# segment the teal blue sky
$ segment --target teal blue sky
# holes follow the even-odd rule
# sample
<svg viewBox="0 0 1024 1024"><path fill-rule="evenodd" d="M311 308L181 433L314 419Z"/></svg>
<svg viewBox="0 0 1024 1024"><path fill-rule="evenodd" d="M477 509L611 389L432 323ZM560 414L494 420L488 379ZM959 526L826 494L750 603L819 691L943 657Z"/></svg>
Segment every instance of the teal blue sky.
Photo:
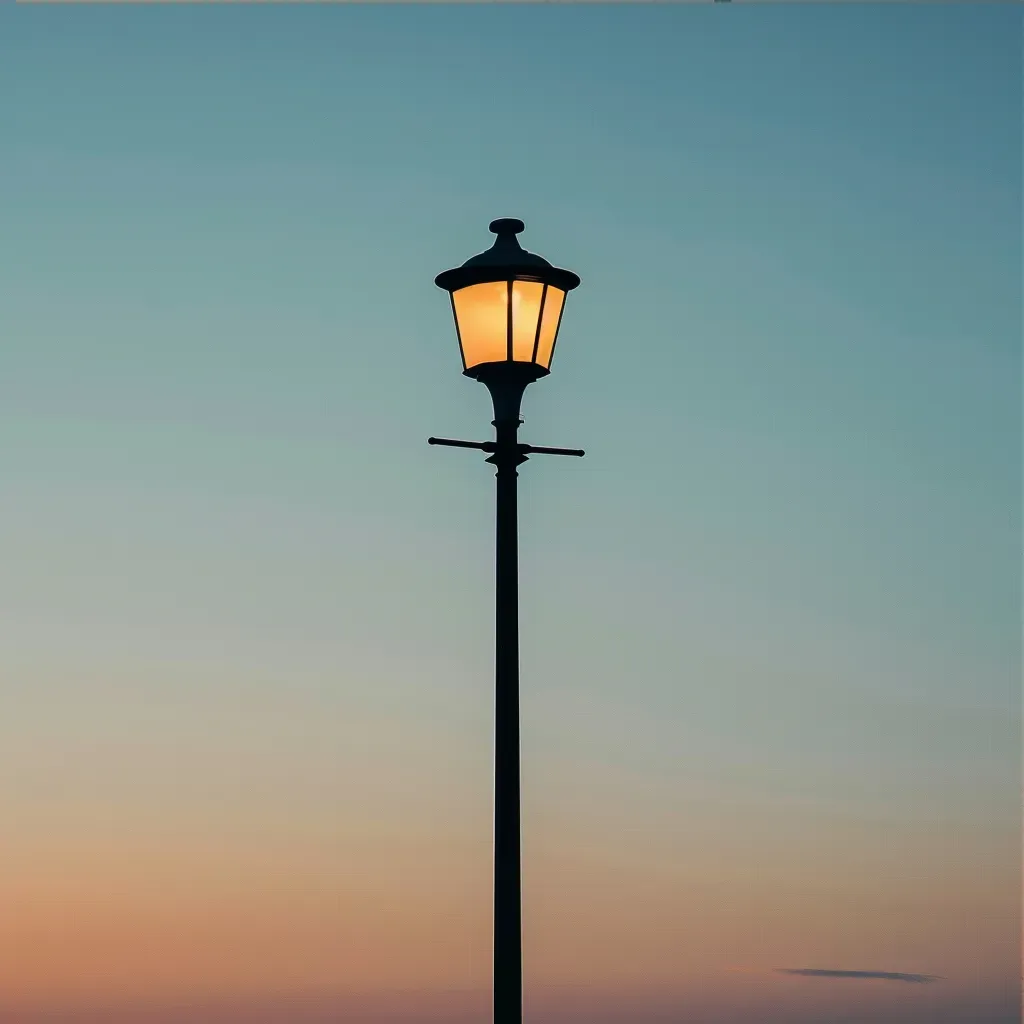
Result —
<svg viewBox="0 0 1024 1024"><path fill-rule="evenodd" d="M1011 1023L1019 994L1022 12L1011 5L2 7L0 15L0 161L4 200L0 363L0 666L0 789L15 838L0 893L24 912L0 925L0 946L19 952L0 976L0 1001L18 1012L238 999L264 1024L281 995L355 999L370 1019L425 1021L386 993L487 990L493 519L491 472L476 453L427 447L426 436L485 437L487 392L462 376L447 300L432 277L488 245L490 218L522 217L523 244L583 277L568 303L552 373L526 396L524 440L587 449L585 460L533 459L520 470L527 984L533 1024L593 1019L594 992L630 1022L780 1020ZM800 968L919 972L944 978L922 986L775 975ZM45 896L60 889L83 913L60 925Z"/></svg>

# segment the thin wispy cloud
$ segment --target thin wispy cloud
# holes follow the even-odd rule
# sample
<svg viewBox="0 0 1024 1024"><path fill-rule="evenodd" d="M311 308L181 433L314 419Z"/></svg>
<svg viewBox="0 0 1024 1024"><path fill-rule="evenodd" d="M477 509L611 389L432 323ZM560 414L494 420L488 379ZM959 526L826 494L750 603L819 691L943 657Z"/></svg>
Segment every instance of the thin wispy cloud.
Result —
<svg viewBox="0 0 1024 1024"><path fill-rule="evenodd" d="M829 978L894 981L915 984L925 984L940 980L939 976L913 973L878 971L823 969L776 969L777 973L800 976Z"/></svg>

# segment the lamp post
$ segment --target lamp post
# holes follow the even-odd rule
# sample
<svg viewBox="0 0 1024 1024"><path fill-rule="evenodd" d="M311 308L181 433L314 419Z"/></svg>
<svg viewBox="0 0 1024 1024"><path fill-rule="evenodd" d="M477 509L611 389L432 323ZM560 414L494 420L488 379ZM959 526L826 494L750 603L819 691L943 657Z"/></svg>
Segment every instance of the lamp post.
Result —
<svg viewBox="0 0 1024 1024"><path fill-rule="evenodd" d="M516 236L525 229L521 220L500 218L489 225L497 240L490 249L437 276L434 283L449 292L465 374L487 385L493 403L495 440L476 442L431 437L428 443L484 450L496 469L496 582L493 1016L494 1024L522 1024L522 1005L520 793L517 494L517 468L532 453L584 456L582 450L536 447L517 442L521 403L526 386L548 374L567 293L579 285L580 277L522 249Z"/></svg>

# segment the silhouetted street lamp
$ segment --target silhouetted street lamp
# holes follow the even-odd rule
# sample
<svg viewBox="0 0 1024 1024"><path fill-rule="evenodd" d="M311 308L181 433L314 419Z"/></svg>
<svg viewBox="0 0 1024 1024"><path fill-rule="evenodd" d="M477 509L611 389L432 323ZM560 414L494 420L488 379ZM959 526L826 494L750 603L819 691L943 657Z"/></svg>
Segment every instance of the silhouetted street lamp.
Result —
<svg viewBox="0 0 1024 1024"><path fill-rule="evenodd" d="M584 456L584 451L525 445L518 442L521 400L528 384L548 374L567 294L579 285L580 277L522 249L516 236L525 229L522 220L500 218L489 225L497 237L492 248L437 276L435 283L450 293L465 374L487 385L493 402L495 439L484 443L431 437L428 443L479 449L491 453L487 461L496 466L496 616L493 999L495 1024L522 1024L521 886L517 508L517 467L532 453Z"/></svg>

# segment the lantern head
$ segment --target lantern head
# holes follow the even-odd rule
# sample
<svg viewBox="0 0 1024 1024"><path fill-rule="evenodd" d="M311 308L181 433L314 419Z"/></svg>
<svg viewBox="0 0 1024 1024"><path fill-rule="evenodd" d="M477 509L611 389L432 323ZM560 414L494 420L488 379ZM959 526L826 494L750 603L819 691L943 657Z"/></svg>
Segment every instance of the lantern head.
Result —
<svg viewBox="0 0 1024 1024"><path fill-rule="evenodd" d="M496 373L509 373L534 381L549 372L567 293L578 286L581 279L572 272L552 266L546 259L522 249L516 236L525 229L521 220L507 218L492 221L488 229L497 236L492 248L467 260L462 266L437 275L435 283L450 294L465 375L485 381ZM500 369L493 364L519 364Z"/></svg>

